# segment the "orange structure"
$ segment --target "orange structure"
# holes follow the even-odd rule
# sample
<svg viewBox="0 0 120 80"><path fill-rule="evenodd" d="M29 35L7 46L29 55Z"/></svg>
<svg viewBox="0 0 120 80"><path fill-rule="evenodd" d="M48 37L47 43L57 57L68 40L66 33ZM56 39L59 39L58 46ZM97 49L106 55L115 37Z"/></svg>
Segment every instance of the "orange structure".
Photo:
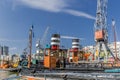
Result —
<svg viewBox="0 0 120 80"><path fill-rule="evenodd" d="M104 34L103 30L99 30L95 32L95 38L96 40L100 40L104 39Z"/></svg>
<svg viewBox="0 0 120 80"><path fill-rule="evenodd" d="M56 57L53 55L51 55L51 50L50 49L46 49L44 59L44 67L47 68L51 68L49 69L53 68L56 68Z"/></svg>
<svg viewBox="0 0 120 80"><path fill-rule="evenodd" d="M56 58L52 56L45 56L44 59L44 67L49 68L56 68Z"/></svg>
<svg viewBox="0 0 120 80"><path fill-rule="evenodd" d="M87 59L89 58L91 54L89 53L84 53L84 56L85 60L89 60Z"/></svg>
<svg viewBox="0 0 120 80"><path fill-rule="evenodd" d="M37 77L27 76L22 76L22 78L20 79L27 80L47 80L44 78Z"/></svg>
<svg viewBox="0 0 120 80"><path fill-rule="evenodd" d="M79 53L78 49L71 49L69 53L69 62L78 62L79 57L78 59L78 53Z"/></svg>
<svg viewBox="0 0 120 80"><path fill-rule="evenodd" d="M74 52L72 56L73 56L73 62L78 62L78 52Z"/></svg>
<svg viewBox="0 0 120 80"><path fill-rule="evenodd" d="M51 46L47 48L46 48L45 52L44 61L44 67L52 69L50 68L56 68L56 61L57 57L55 56L59 53L57 51L59 50L60 42L60 35L58 34L53 34L51 37Z"/></svg>
<svg viewBox="0 0 120 80"><path fill-rule="evenodd" d="M1 65L0 66L1 69L4 69L9 68L9 65L7 61L3 61Z"/></svg>

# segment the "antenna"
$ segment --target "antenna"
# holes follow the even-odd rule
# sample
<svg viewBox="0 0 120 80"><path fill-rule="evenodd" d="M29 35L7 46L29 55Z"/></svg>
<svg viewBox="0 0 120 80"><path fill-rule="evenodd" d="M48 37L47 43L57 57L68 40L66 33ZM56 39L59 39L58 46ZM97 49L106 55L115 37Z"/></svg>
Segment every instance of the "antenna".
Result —
<svg viewBox="0 0 120 80"><path fill-rule="evenodd" d="M116 61L118 59L117 55L116 42L116 36L115 25L115 21L116 20L112 19L112 25L114 36L114 43L115 49Z"/></svg>

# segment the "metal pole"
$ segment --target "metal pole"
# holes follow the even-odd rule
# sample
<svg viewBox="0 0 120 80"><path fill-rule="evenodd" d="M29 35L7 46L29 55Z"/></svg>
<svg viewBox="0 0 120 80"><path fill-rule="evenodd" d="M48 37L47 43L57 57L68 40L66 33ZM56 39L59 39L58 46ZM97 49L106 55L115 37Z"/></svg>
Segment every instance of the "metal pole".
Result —
<svg viewBox="0 0 120 80"><path fill-rule="evenodd" d="M32 46L32 36L33 32L32 31L32 27L29 31L29 48L30 50L28 58L28 68L30 68L31 64L31 58Z"/></svg>
<svg viewBox="0 0 120 80"><path fill-rule="evenodd" d="M116 43L116 37L115 26L115 22L113 18L112 20L112 24L114 35L114 42L115 50L116 60L117 62L118 57L117 56Z"/></svg>

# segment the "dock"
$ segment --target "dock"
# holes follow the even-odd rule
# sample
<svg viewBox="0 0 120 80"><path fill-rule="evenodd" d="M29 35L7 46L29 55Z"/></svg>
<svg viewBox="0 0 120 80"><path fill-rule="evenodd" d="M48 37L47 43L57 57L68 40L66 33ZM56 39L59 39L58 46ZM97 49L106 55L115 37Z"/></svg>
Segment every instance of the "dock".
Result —
<svg viewBox="0 0 120 80"><path fill-rule="evenodd" d="M14 72L18 72L22 69L20 68L8 68L4 69L0 69L0 71L5 71Z"/></svg>

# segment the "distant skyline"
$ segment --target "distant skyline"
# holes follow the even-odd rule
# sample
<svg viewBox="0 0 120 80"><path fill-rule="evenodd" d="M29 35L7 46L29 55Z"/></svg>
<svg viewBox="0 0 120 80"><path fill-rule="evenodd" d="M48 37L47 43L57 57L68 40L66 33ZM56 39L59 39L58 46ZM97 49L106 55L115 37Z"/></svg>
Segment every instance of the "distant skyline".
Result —
<svg viewBox="0 0 120 80"><path fill-rule="evenodd" d="M22 50L28 46L28 42L29 30L32 25L34 25L34 33L35 37L33 39L33 51L31 52L35 53L35 46L36 40L40 39L43 37L45 29L49 26L49 28L45 41L46 43L50 43L50 38L52 34L57 33L58 33L64 36L69 36L74 37L83 38L80 42L80 44L84 46L89 45L93 45L95 44L94 39L94 27L96 12L97 4L97 0L0 0L0 45L5 45L10 47L10 52L11 54L18 53L20 54L24 51ZM120 36L119 38L120 30L120 26L119 28L120 22L120 15L119 6L120 0L108 0L107 19L108 28L109 42L112 42L113 40L113 35L111 26L111 22L113 18L115 19L116 23L116 29L117 37L117 41L120 41ZM61 46L65 46L66 48L70 48L72 44L70 39L61 39Z"/></svg>

